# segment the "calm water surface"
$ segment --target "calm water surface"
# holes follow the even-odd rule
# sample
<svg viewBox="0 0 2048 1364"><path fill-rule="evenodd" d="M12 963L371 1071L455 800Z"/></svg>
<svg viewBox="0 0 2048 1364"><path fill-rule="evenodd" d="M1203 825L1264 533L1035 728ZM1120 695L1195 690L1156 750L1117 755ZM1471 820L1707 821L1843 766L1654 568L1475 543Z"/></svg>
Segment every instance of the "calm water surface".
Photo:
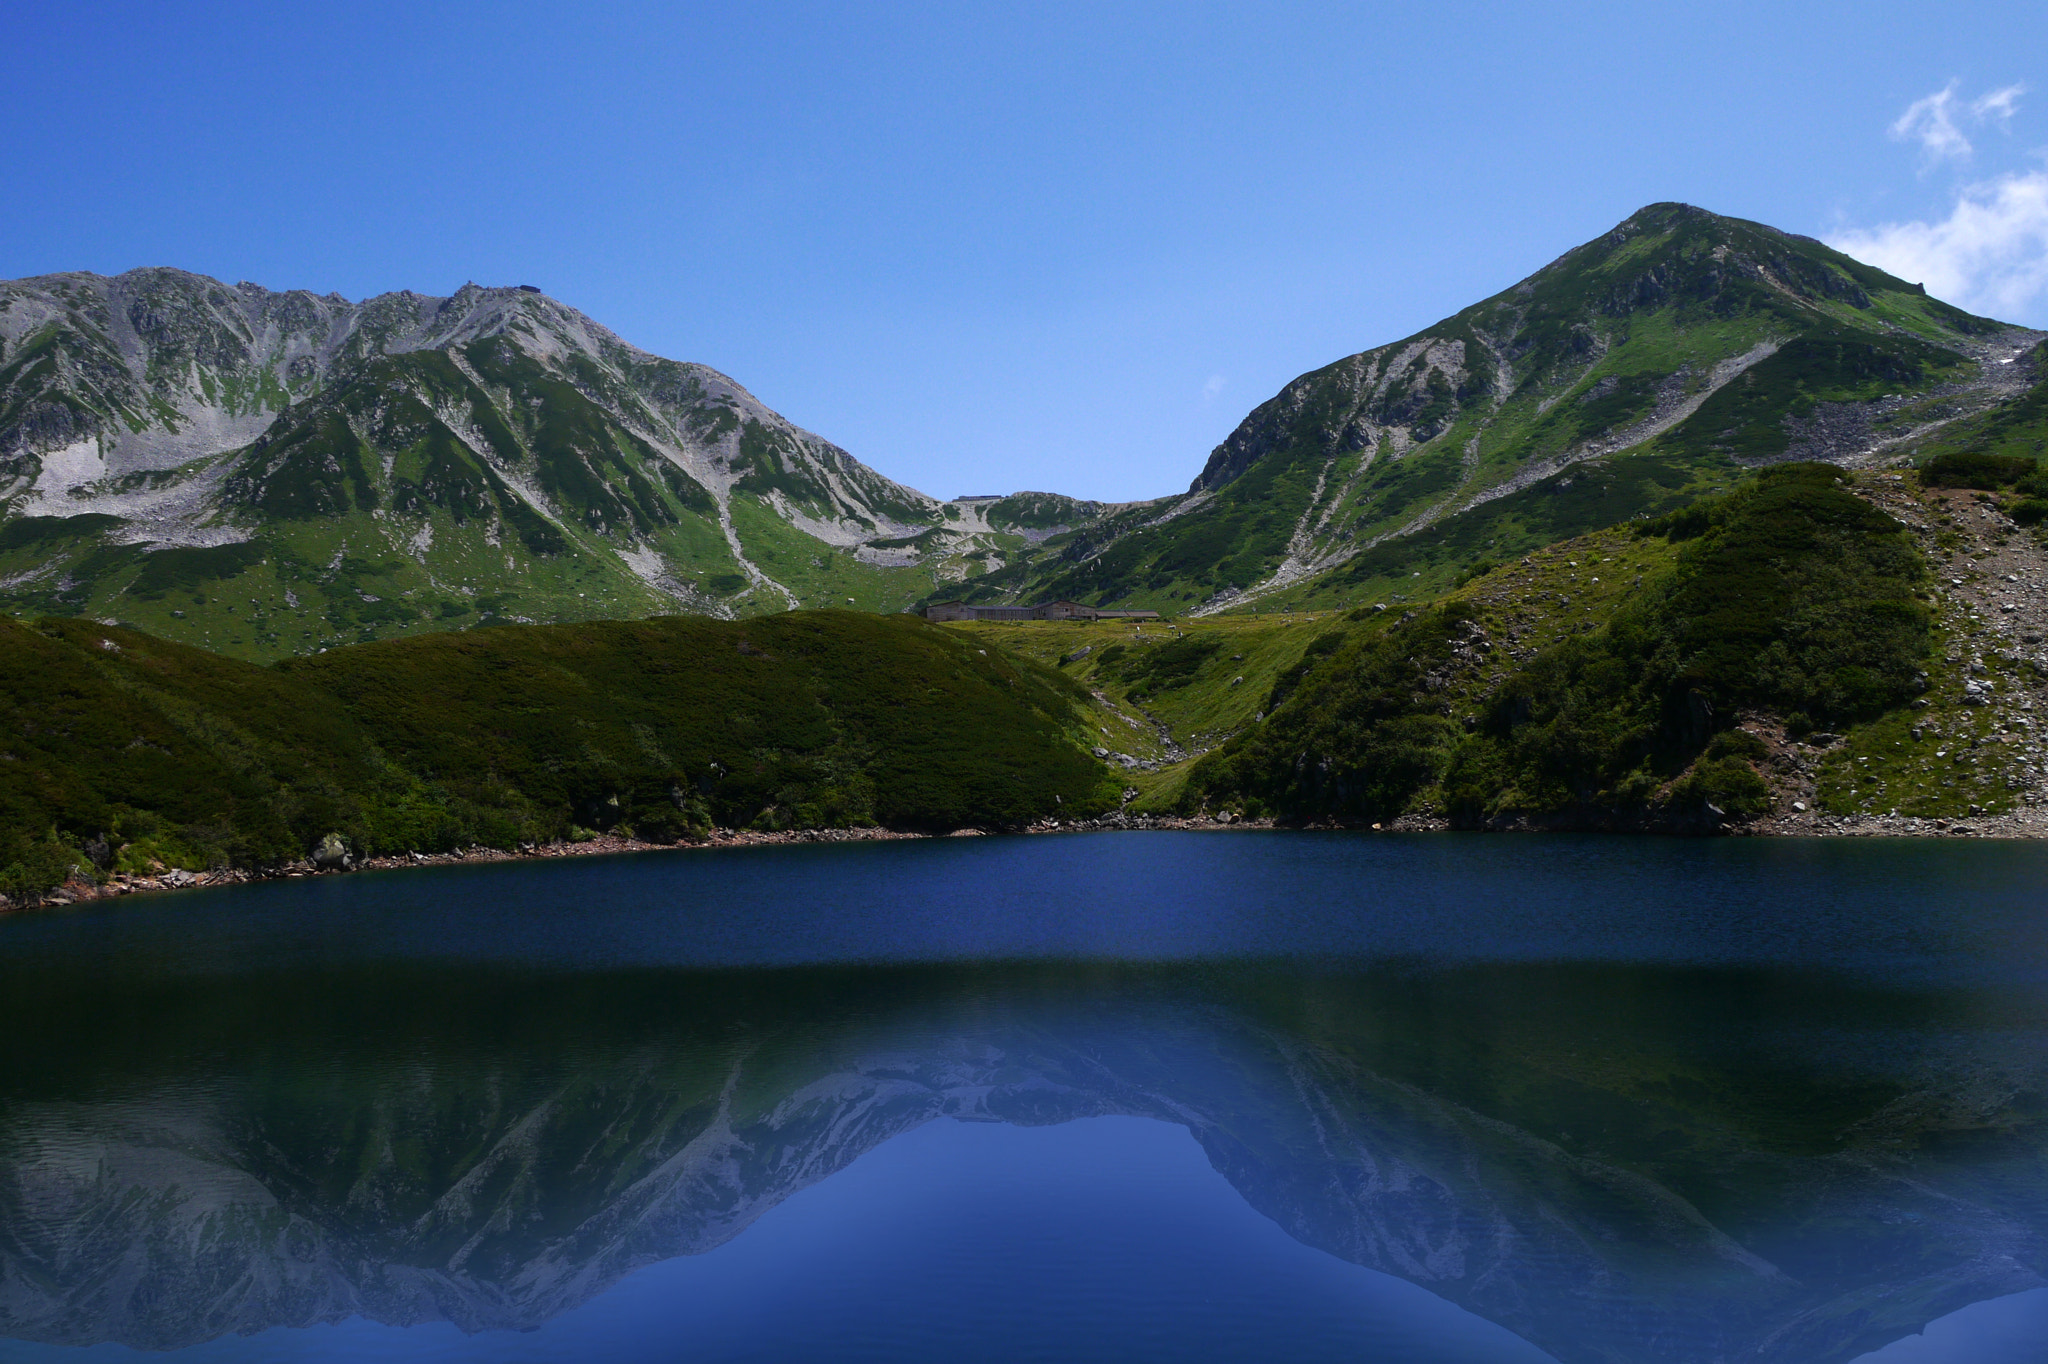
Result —
<svg viewBox="0 0 2048 1364"><path fill-rule="evenodd" d="M0 923L0 1360L131 1360L160 1350L204 1360L872 1360L2033 1361L2048 1356L2048 850L1992 843L1425 837L1240 833L1077 836L754 849L429 870L235 887Z"/></svg>

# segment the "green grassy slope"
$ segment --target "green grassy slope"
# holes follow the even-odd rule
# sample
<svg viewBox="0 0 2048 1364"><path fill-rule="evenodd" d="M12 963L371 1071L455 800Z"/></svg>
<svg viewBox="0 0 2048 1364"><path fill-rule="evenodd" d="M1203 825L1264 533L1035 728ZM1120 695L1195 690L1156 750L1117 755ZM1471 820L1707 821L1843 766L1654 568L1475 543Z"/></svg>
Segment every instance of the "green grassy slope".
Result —
<svg viewBox="0 0 2048 1364"><path fill-rule="evenodd" d="M854 549L826 544L787 522L770 506L752 495L735 491L729 509L735 530L750 561L804 604L894 613L932 592L937 582L931 559L905 566L882 566L860 560ZM746 603L757 610L782 609L787 599L771 590L755 591Z"/></svg>
<svg viewBox="0 0 2048 1364"><path fill-rule="evenodd" d="M1267 705L1280 678L1320 645L1335 622L1328 613L1225 616L1136 626L1112 622L959 622L943 627L1056 669L1084 686L1095 698L1096 746L1152 763L1171 766L1182 752L1202 753L1253 723ZM1162 774L1140 769L1125 773L1130 784L1148 798L1163 778L1177 779L1177 769Z"/></svg>
<svg viewBox="0 0 2048 1364"><path fill-rule="evenodd" d="M1747 472L1727 458L1684 459L1652 451L1596 460L1573 466L1520 490L1447 517L1411 535L1394 538L1363 551L1331 569L1261 598L1257 609L1311 611L1431 600L1452 590L1460 580L1557 542L1633 519L1658 517L1696 500L1726 491Z"/></svg>
<svg viewBox="0 0 2048 1364"><path fill-rule="evenodd" d="M779 828L869 824L928 829L1024 823L1060 810L1080 814L1104 807L1116 789L1080 744L1085 693L1063 677L915 620L841 612L799 612L740 623L684 618L507 628L355 646L266 668L117 628L72 620L0 621L0 890L37 891L79 864L139 871L152 861L185 866L262 865L298 857L328 832L341 832L360 853L511 844L607 828L665 841L717 826Z"/></svg>
<svg viewBox="0 0 2048 1364"><path fill-rule="evenodd" d="M1761 711L1788 718L1796 731L1869 722L1903 707L1924 689L1935 642L1925 562L1899 523L1838 486L1841 474L1824 466L1790 465L1767 471L1731 494L1651 523L1578 541L1561 566L1552 552L1547 581L1505 569L1418 613L1365 615L1266 720L1192 768L1183 802L1294 818L1390 819L1407 812L1441 813L1466 826L1524 819L1625 826L1685 825L1711 812L1761 812L1770 794L1752 765L1762 745L1729 732L1739 714ZM1526 634L1531 611L1548 619L1542 634Z"/></svg>

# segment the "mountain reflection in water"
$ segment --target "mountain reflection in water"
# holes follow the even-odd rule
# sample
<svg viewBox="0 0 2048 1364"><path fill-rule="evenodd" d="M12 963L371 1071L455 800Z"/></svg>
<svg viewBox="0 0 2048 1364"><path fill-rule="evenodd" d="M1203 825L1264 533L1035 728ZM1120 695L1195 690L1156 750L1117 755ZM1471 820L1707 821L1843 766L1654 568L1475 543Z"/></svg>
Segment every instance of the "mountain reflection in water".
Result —
<svg viewBox="0 0 2048 1364"><path fill-rule="evenodd" d="M84 955L5 970L0 998L0 1338L169 1349L283 1325L450 1322L464 1331L534 1328L588 1301L639 1267L721 1246L779 1203L891 1139L940 1118L1034 1126L1119 1114L1183 1126L1249 1205L1306 1246L1405 1280L1504 1327L1562 1361L1847 1361L1971 1303L2042 1286L2048 1201L2042 1122L2048 1075L2040 992L2008 981L1880 983L1803 967L1463 961L933 964L716 969L348 959L276 970L111 971Z"/></svg>

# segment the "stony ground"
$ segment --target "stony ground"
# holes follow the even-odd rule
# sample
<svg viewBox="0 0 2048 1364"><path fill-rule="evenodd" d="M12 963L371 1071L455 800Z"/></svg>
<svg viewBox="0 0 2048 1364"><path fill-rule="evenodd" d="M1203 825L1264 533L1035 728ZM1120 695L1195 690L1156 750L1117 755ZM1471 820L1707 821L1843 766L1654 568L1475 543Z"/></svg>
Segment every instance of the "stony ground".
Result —
<svg viewBox="0 0 2048 1364"><path fill-rule="evenodd" d="M920 838L926 835L873 828L783 831L715 830L701 840L677 844L660 844L602 833L583 841L524 845L512 851L479 846L443 853L414 853L350 860L346 866L320 866L307 859L264 870L230 868L198 873L173 869L153 876L117 874L98 885L76 877L42 900L42 904L59 906L142 893L410 867L555 858L699 848L798 843L872 841ZM30 907L0 895L0 911Z"/></svg>
<svg viewBox="0 0 2048 1364"><path fill-rule="evenodd" d="M1778 794L1780 814L1755 826L1758 832L2048 837L2048 755L2042 733L2048 702L2048 537L2011 522L1992 495L1967 490L1921 489L1909 473L1878 471L1861 476L1858 491L1913 530L1936 575L1941 653L1922 706L1878 722L1845 738L1817 733L1796 742L1770 722L1753 717L1745 723L1773 749L1766 767Z"/></svg>

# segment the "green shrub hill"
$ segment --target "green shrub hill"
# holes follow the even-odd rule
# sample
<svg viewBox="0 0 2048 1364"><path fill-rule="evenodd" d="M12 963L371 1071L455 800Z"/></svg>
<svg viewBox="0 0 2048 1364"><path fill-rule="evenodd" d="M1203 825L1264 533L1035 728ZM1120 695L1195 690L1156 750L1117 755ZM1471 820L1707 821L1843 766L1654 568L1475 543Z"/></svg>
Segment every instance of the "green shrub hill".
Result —
<svg viewBox="0 0 2048 1364"><path fill-rule="evenodd" d="M1635 527L1633 534L1671 542L1669 565L1634 584L1608 614L1498 673L1479 607L1463 596L1403 616L1355 612L1345 635L1319 643L1275 691L1271 714L1192 768L1182 801L1187 808L1230 808L1292 820L1383 820L1419 810L1443 814L1462 828L1520 821L1602 827L1685 827L1714 815L1762 812L1770 794L1751 762L1763 756L1759 739L1732 727L1746 710L1784 717L1792 731L1845 726L1907 704L1924 688L1933 640L1932 614L1918 597L1927 582L1925 563L1899 524L1840 486L1843 474L1826 465L1792 464L1768 469L1730 493Z"/></svg>
<svg viewBox="0 0 2048 1364"><path fill-rule="evenodd" d="M88 620L0 621L0 892L34 894L79 868L265 866L301 857L332 831L360 855L512 845L611 831L668 842L722 827L774 829L875 825L910 830L1016 826L1060 811L1083 816L1115 802L1115 786L1079 743L1085 692L1055 672L907 617L814 610L733 623L691 617L502 628L357 645L263 667Z"/></svg>

